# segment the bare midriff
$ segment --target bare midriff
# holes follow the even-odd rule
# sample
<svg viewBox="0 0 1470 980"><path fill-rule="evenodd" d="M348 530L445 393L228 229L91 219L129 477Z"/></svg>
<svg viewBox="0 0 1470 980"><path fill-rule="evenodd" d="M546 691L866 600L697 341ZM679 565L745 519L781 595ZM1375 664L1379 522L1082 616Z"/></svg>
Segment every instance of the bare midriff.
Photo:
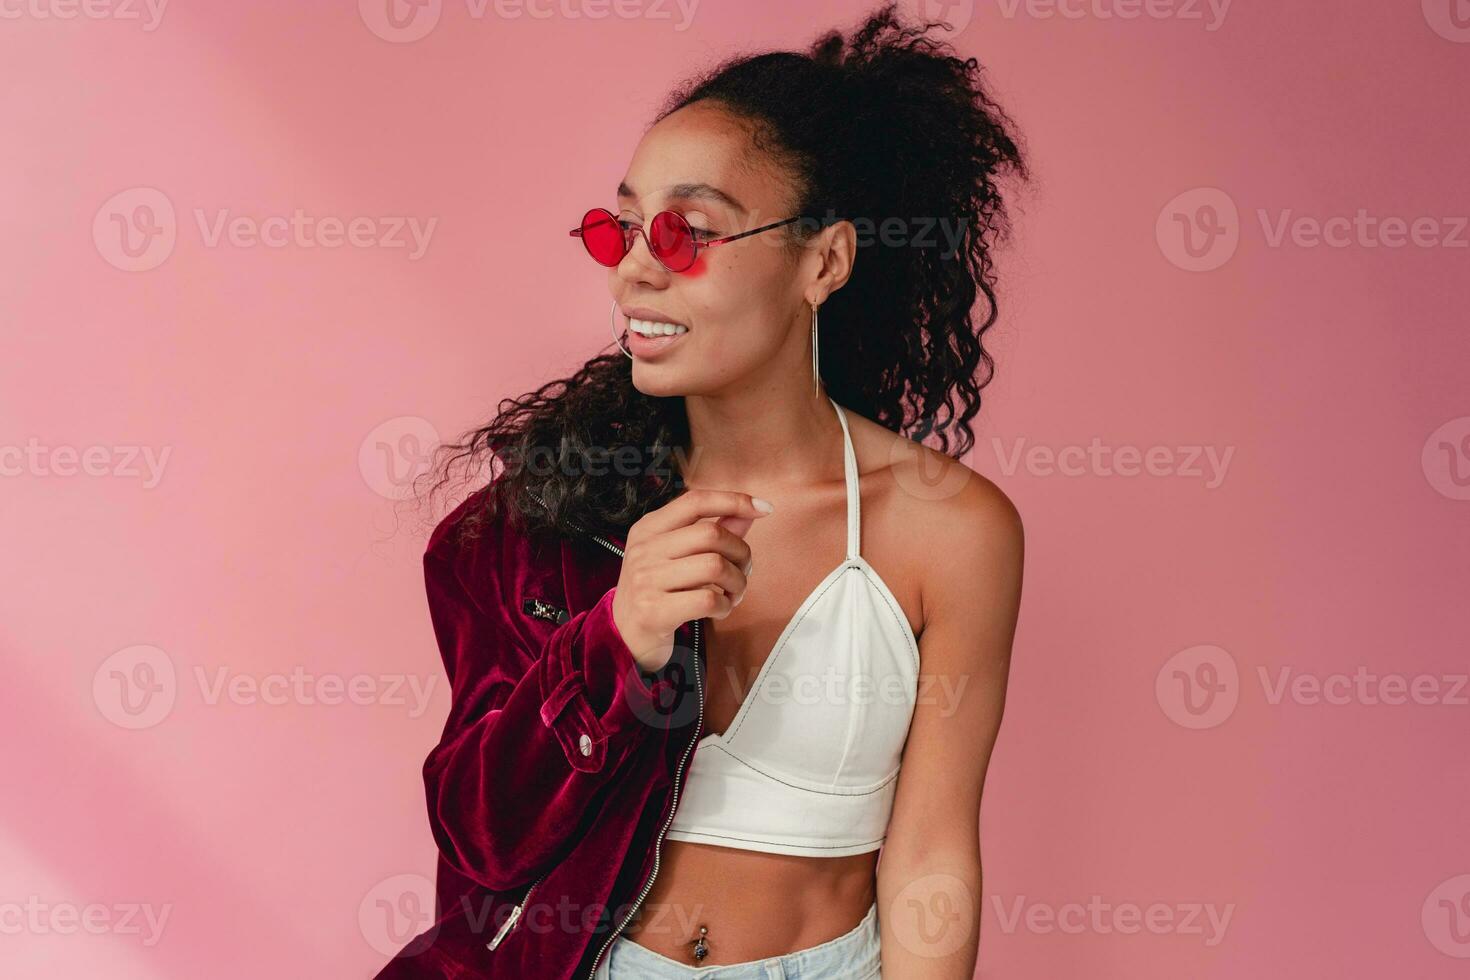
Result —
<svg viewBox="0 0 1470 980"><path fill-rule="evenodd" d="M878 850L840 857L793 856L664 839L659 873L637 917L620 935L666 957L691 966L721 965L781 956L835 939L857 927L875 900ZM707 956L696 960L694 950L703 925Z"/></svg>

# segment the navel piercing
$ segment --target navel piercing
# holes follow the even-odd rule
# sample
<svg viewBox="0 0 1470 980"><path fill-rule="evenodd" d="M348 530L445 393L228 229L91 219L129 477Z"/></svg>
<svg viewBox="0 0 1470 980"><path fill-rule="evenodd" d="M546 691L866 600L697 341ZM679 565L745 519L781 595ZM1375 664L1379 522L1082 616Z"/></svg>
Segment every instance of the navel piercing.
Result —
<svg viewBox="0 0 1470 980"><path fill-rule="evenodd" d="M708 945L705 938L707 931L707 927L701 926L700 931L701 935L697 940L693 941L694 947L693 954L697 962L703 960L708 954Z"/></svg>

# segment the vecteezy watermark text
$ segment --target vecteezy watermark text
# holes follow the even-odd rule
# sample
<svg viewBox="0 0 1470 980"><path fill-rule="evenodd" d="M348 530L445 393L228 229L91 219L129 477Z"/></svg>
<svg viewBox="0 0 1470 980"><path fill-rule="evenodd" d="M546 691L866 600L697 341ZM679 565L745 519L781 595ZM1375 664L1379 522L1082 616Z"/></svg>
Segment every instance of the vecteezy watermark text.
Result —
<svg viewBox="0 0 1470 980"><path fill-rule="evenodd" d="M1235 903L1167 902L1138 903L1106 901L1095 893L1085 902L1050 903L1029 901L1025 896L1018 896L1007 902L997 895L991 899L1003 933L1012 934L1021 931L1043 935L1057 933L1072 935L1137 934L1199 936L1207 947L1217 946L1224 938L1236 907Z"/></svg>
<svg viewBox="0 0 1470 980"><path fill-rule="evenodd" d="M417 719L425 713L438 683L438 675L339 673L307 670L304 666L257 674L241 672L222 665L211 668L195 664L192 671L200 702L208 706L332 706L349 705L408 709L408 716ZM156 646L141 644L118 650L100 664L93 676L93 700L102 716L119 727L135 730L154 727L171 715L183 685L170 655Z"/></svg>
<svg viewBox="0 0 1470 980"><path fill-rule="evenodd" d="M967 673L955 678L946 674L925 674L916 682L899 673L846 672L829 663L820 673L775 671L760 677L759 686L746 695L754 703L778 705L791 704L807 707L846 705L889 705L938 704L940 717L948 717L954 714L970 678ZM741 674L733 665L726 665L723 674L737 700L742 691ZM711 690L718 679L712 675L709 680Z"/></svg>
<svg viewBox="0 0 1470 980"><path fill-rule="evenodd" d="M1060 18L1066 20L1174 20L1186 22L1197 21L1202 23L1206 32L1215 32L1222 26L1233 0L994 0L1005 19L1016 19L1021 16L1041 20Z"/></svg>
<svg viewBox="0 0 1470 980"><path fill-rule="evenodd" d="M142 479L144 489L153 489L159 485L172 450L171 446L158 447L133 445L46 446L33 436L23 445L0 445L0 477L19 477L26 476L43 478L83 476L128 479Z"/></svg>
<svg viewBox="0 0 1470 980"><path fill-rule="evenodd" d="M641 20L654 23L671 22L675 32L684 32L691 26L700 0L463 0L465 14L471 21L543 21L602 22L608 20ZM445 0L358 0L359 15L367 28L380 39L393 43L412 43L429 35L438 26L446 8Z"/></svg>
<svg viewBox="0 0 1470 980"><path fill-rule="evenodd" d="M216 209L211 215L199 207L193 211L204 244L212 249L224 242L239 248L263 247L336 248L346 245L356 248L410 248L407 257L411 262L421 258L427 249L438 221L436 216L423 221L415 216L358 216L347 219L334 216L311 216L298 207L289 216L275 215L259 218L247 215L232 215L228 209Z"/></svg>
<svg viewBox="0 0 1470 980"><path fill-rule="evenodd" d="M1470 215L1405 215L1377 214L1362 206L1349 213L1315 215L1298 213L1294 208L1254 209L1264 245L1272 249L1456 249L1470 248ZM1180 193L1164 205L1156 219L1156 240L1166 260L1185 271L1206 272L1220 268L1234 256L1244 231L1239 209L1231 195L1216 187L1199 187Z"/></svg>
<svg viewBox="0 0 1470 980"><path fill-rule="evenodd" d="M153 32L160 24L169 0L0 0L0 20L73 20L79 18L90 20L140 21L144 32Z"/></svg>
<svg viewBox="0 0 1470 980"><path fill-rule="evenodd" d="M1358 706L1389 709L1400 707L1470 707L1470 673L1382 672L1361 664L1349 671L1313 672L1292 665L1256 666L1254 673L1267 706ZM1165 716L1182 727L1193 729L1215 728L1224 723L1237 708L1245 685L1236 658L1226 649L1209 643L1180 650L1167 659L1154 679L1156 698Z"/></svg>
<svg viewBox="0 0 1470 980"><path fill-rule="evenodd" d="M337 248L404 250L409 261L419 260L428 250L439 218L404 215L314 215L299 207L288 212L262 215L236 213L229 208L194 208L191 214L204 248L333 249ZM95 247L106 262L123 271L138 272L155 269L166 261L175 249L181 225L170 197L157 188L139 186L122 190L107 200L94 215L92 231Z"/></svg>
<svg viewBox="0 0 1470 980"><path fill-rule="evenodd" d="M1086 446L1072 445L1057 447L1028 443L1023 437L1012 440L1009 451L1000 438L992 438L992 446L1001 469L1007 476L1014 476L1022 467L1030 475L1043 477L1058 474L1065 476L1130 477L1145 476L1204 480L1205 489L1217 489L1223 482L1235 450L1233 446L1223 448L1201 445L1106 446L1095 436Z"/></svg>
<svg viewBox="0 0 1470 980"><path fill-rule="evenodd" d="M111 903L94 902L82 904L66 901L47 901L33 894L22 901L0 901L0 935L73 935L79 932L95 935L141 936L141 945L152 948L159 942L173 907L172 902L157 906L150 903L115 902Z"/></svg>
<svg viewBox="0 0 1470 980"><path fill-rule="evenodd" d="M1373 706L1430 705L1470 707L1470 697L1466 694L1470 679L1468 674L1423 674L1407 675L1395 672L1380 673L1360 664L1351 674L1337 672L1324 675L1298 671L1287 665L1272 670L1260 665L1255 669L1268 704L1279 705L1286 701L1301 705L1325 704L1339 706L1354 704Z"/></svg>

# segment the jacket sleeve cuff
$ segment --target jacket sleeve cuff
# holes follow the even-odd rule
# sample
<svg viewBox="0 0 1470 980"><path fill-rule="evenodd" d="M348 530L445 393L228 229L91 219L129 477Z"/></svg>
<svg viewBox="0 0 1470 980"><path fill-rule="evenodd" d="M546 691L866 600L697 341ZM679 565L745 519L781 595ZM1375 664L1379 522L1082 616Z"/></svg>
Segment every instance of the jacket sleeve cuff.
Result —
<svg viewBox="0 0 1470 980"><path fill-rule="evenodd" d="M667 729L670 724L668 710L659 706L667 701L665 687L672 687L670 681L642 669L619 632L611 612L616 586L608 589L594 606L568 624L568 642L553 644L543 678L544 699L540 712L542 721L555 733L572 767L585 771L600 771L607 763L610 754L619 759L639 734L651 729Z"/></svg>

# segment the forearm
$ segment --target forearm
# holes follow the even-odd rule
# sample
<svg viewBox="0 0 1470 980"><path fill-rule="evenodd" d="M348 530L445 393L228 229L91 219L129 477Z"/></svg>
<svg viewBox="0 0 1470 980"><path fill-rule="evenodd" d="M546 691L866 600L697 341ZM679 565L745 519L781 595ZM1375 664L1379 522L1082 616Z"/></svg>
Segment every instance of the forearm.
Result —
<svg viewBox="0 0 1470 980"><path fill-rule="evenodd" d="M878 866L877 885L882 955L882 974L885 980L973 980L978 954L981 913L982 875L978 842L970 846L962 843L890 851L886 845Z"/></svg>
<svg viewBox="0 0 1470 980"><path fill-rule="evenodd" d="M576 614L545 637L538 649L522 649L517 631L479 607L465 593L450 568L428 558L426 572L431 614L455 694L443 737L426 760L423 770L431 826L438 846L451 865L486 887L506 889L529 880L558 858L572 840L574 830L619 771L625 758L668 724L611 619L612 588L591 608Z"/></svg>

